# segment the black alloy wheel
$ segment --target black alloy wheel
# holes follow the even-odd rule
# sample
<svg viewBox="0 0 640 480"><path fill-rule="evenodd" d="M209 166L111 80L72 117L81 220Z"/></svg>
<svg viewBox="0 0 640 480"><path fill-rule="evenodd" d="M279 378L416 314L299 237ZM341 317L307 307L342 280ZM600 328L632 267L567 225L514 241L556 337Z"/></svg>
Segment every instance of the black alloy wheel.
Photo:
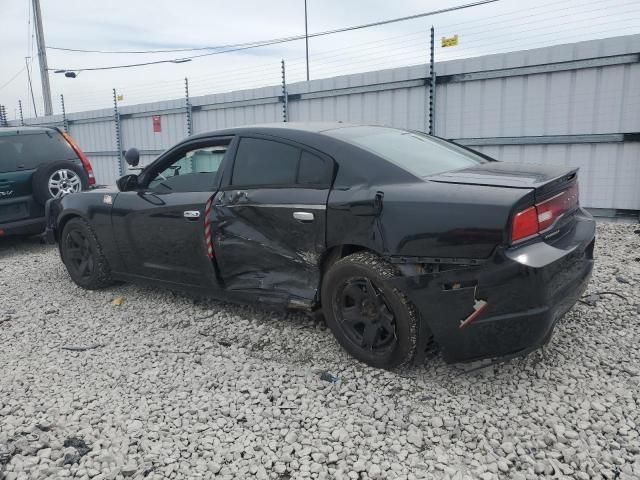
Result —
<svg viewBox="0 0 640 480"><path fill-rule="evenodd" d="M372 352L384 353L394 346L397 339L395 327L395 318L385 300L384 296L374 285L369 278L349 278L338 288L338 293L333 299L333 307L336 318L340 323L346 336L354 345Z"/></svg>
<svg viewBox="0 0 640 480"><path fill-rule="evenodd" d="M92 250L91 244L85 232L79 229L72 229L67 232L64 242L65 257L68 261L67 266L75 270L75 274L78 278L87 279L94 273L95 267L94 253Z"/></svg>
<svg viewBox="0 0 640 480"><path fill-rule="evenodd" d="M69 220L65 225L60 238L60 250L62 259L72 280L82 288L93 290L103 288L113 283L108 262L103 253L102 248L94 231L89 223L80 217L76 217Z"/></svg>
<svg viewBox="0 0 640 480"><path fill-rule="evenodd" d="M402 292L391 286L387 281L400 274L395 267L374 253L365 251L352 254L337 261L329 267L323 276L321 295L322 305L326 321L340 345L355 358L373 367L391 369L409 364L414 359L417 340L417 316L415 309Z"/></svg>

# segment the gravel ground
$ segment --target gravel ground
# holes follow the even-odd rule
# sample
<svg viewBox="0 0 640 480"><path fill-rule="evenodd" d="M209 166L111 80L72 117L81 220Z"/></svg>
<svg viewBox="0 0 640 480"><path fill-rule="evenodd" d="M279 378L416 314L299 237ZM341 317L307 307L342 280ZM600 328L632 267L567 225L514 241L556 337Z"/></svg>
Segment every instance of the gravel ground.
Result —
<svg viewBox="0 0 640 480"><path fill-rule="evenodd" d="M339 348L324 324L304 315L274 313L192 298L156 289L124 285L97 292L82 291L70 281L54 248L31 241L0 240L0 479L79 478L237 478L280 479L307 478L355 479L397 478L516 479L551 478L640 478L640 323L640 238L637 225L607 224L598 226L597 267L587 297L562 319L548 347L525 358L473 371L471 366L447 366L436 354L422 366L395 373L371 369L353 360ZM338 382L327 381L326 370L337 375Z"/></svg>

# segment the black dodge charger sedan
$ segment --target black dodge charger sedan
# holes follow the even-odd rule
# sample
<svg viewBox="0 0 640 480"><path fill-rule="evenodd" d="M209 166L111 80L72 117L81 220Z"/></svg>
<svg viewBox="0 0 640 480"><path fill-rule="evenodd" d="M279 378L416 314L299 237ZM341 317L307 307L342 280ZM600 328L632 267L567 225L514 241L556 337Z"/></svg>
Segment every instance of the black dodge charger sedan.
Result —
<svg viewBox="0 0 640 480"><path fill-rule="evenodd" d="M48 238L59 243L60 255L73 281L83 288L98 289L116 281L141 281L233 301L256 302L266 306L321 310L339 343L356 358L374 367L391 368L413 361L424 361L425 350L435 342L448 362L521 355L544 344L550 338L555 322L576 302L589 281L593 265L595 222L578 204L578 169L503 163L444 140L418 132L375 126L288 123L234 128L188 137L135 174L119 178L116 189L101 188L65 196L48 202ZM138 152L132 149L125 155L130 166L138 165Z"/></svg>

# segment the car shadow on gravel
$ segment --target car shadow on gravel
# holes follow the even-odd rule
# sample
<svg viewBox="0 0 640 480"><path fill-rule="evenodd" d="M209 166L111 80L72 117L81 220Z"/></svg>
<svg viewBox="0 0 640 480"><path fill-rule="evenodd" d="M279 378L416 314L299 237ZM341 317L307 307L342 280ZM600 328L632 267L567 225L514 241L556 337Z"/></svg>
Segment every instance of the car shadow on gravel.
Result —
<svg viewBox="0 0 640 480"><path fill-rule="evenodd" d="M371 372L376 370L352 358L338 344L321 315L297 311L270 310L254 305L234 304L151 287L122 286L138 290L134 296L146 297L160 295L172 297L176 304L176 314L171 322L162 326L172 331L179 330L181 338L188 344L209 342L212 356L250 357L261 362L273 362L322 371L326 370L350 376L349 371ZM543 351L534 352L525 357L514 358L506 362L489 360L463 364L446 364L435 345L428 351L424 362L393 370L393 374L405 379L414 381L416 389L428 383L455 390L457 385L462 386L476 378L480 383L489 376L493 378L510 377L513 373L513 368L524 368L544 361ZM290 339L298 337L293 343Z"/></svg>
<svg viewBox="0 0 640 480"><path fill-rule="evenodd" d="M46 244L42 236L9 236L7 237L0 237L0 260L6 259L14 256L27 254L37 252L43 252L54 247Z"/></svg>

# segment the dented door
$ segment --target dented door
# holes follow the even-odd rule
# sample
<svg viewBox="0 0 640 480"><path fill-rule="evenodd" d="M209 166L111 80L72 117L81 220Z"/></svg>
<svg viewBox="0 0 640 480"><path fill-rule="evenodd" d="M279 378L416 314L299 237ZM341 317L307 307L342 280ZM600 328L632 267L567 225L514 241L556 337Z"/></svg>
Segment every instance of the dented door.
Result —
<svg viewBox="0 0 640 480"><path fill-rule="evenodd" d="M266 301L308 304L315 297L319 282L319 259L325 248L326 205L329 189L285 188L229 189L217 195L212 210L212 222L215 254L226 288L230 290L262 290Z"/></svg>

